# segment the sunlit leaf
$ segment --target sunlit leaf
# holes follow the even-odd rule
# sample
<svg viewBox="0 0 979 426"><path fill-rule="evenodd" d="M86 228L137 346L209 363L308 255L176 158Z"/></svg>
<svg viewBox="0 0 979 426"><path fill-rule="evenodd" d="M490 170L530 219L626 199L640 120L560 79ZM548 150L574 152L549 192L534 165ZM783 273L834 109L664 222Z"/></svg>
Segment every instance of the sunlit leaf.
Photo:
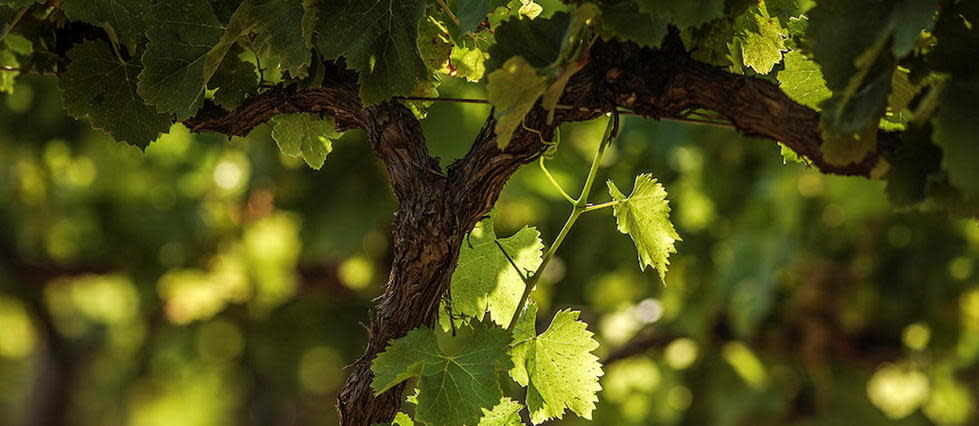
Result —
<svg viewBox="0 0 979 426"><path fill-rule="evenodd" d="M639 254L640 267L643 271L646 266L651 266L657 270L662 280L666 277L669 255L676 252L674 245L680 238L669 218L670 210L665 189L650 174L642 174L636 177L632 193L627 198L610 180L608 183L609 191L613 199L621 202L613 207L619 231L631 235Z"/></svg>

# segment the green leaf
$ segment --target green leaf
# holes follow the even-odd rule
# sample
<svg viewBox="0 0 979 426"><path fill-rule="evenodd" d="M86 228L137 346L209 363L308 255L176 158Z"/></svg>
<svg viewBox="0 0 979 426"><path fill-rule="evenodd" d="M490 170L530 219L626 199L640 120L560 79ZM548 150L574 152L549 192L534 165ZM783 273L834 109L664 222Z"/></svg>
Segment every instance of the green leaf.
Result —
<svg viewBox="0 0 979 426"><path fill-rule="evenodd" d="M491 72L500 68L513 57L520 56L531 66L535 68L544 68L556 61L561 51L563 39L571 21L571 15L564 13L557 13L548 19L537 19L533 20L525 19L510 20L503 23L495 31L496 44L490 47L489 53L490 57L486 64L486 69Z"/></svg>
<svg viewBox="0 0 979 426"><path fill-rule="evenodd" d="M607 182L610 194L615 201L622 201L613 207L619 231L630 235L637 248L641 270L648 266L652 266L659 272L661 279L665 279L669 255L676 252L674 245L675 241L682 241L669 218L670 210L665 189L649 174L642 174L636 177L632 193L626 198L611 180Z"/></svg>
<svg viewBox="0 0 979 426"><path fill-rule="evenodd" d="M771 15L779 17L782 21L783 25L787 25L789 18L800 17L814 6L814 0L765 0L766 6Z"/></svg>
<svg viewBox="0 0 979 426"><path fill-rule="evenodd" d="M251 21L250 2L244 2L227 21L218 17L227 15L226 6L217 0L160 0L146 16L148 44L142 58L144 68L139 77L138 92L148 104L154 105L161 112L173 113L179 121L189 118L202 106L206 87L227 53L234 43L255 27Z"/></svg>
<svg viewBox="0 0 979 426"><path fill-rule="evenodd" d="M523 405L505 396L492 410L483 409L484 417L479 421L478 426L517 426L522 425L519 413L523 408Z"/></svg>
<svg viewBox="0 0 979 426"><path fill-rule="evenodd" d="M909 73L905 70L898 68L893 74L891 86L891 92L888 97L887 105L885 115L881 123L881 129L889 131L902 131L906 129L908 122L913 114L909 107L911 103L921 90L930 81L926 81L916 84L910 81Z"/></svg>
<svg viewBox="0 0 979 426"><path fill-rule="evenodd" d="M823 0L809 12L810 22L807 35L812 41L812 49L816 62L823 67L828 87L836 92L851 86L851 80L858 75L859 63L866 67L874 63L877 55L884 52L890 37L894 37L891 52L902 57L919 37L921 32L929 28L937 5L935 0Z"/></svg>
<svg viewBox="0 0 979 426"><path fill-rule="evenodd" d="M365 104L372 105L395 96L409 95L419 83L430 77L417 45L419 23L425 14L425 0L330 0L322 3L317 26L319 37L318 46L322 54L328 58L345 57L347 66L360 73L360 96Z"/></svg>
<svg viewBox="0 0 979 426"><path fill-rule="evenodd" d="M18 34L8 34L8 36L2 40L2 47L0 47L0 66L12 69L10 70L0 70L0 93L13 93L16 79L21 73L19 69L22 65L21 60L24 57L29 57L33 51L31 42Z"/></svg>
<svg viewBox="0 0 979 426"><path fill-rule="evenodd" d="M220 65L209 83L209 87L217 89L214 96L214 102L226 109L232 111L242 104L247 96L257 93L259 84L259 80L255 65L239 58L239 53L243 50L236 48L231 50L228 56Z"/></svg>
<svg viewBox="0 0 979 426"><path fill-rule="evenodd" d="M273 118L273 129L272 136L284 154L294 157L302 157L310 167L319 170L324 163L326 157L332 150L332 141L342 135L335 130L334 120L330 117L320 118L308 113L298 113L280 115Z"/></svg>
<svg viewBox="0 0 979 426"><path fill-rule="evenodd" d="M464 241L461 248L457 267L452 276L450 293L453 313L467 315L481 321L488 309L492 321L506 328L514 314L525 287L521 274L528 277L541 264L543 247L539 232L535 228L525 227L511 237L499 239L495 234L492 218L487 218L477 224ZM514 269L507 256L520 268L520 272ZM506 254L501 251L501 245Z"/></svg>
<svg viewBox="0 0 979 426"><path fill-rule="evenodd" d="M448 425L477 424L483 415L483 409L490 409L500 402L502 394L496 369L509 369L512 365L507 354L510 337L504 329L476 323L471 335L455 337L463 340L459 350L448 352L440 346L434 330L423 327L410 331L405 337L392 341L390 346L373 361L372 368L374 375L372 387L379 394L403 381L413 377L419 377L417 387L419 391L417 398L416 420L425 424Z"/></svg>
<svg viewBox="0 0 979 426"><path fill-rule="evenodd" d="M824 160L831 164L842 165L859 162L876 149L877 134L880 120L886 112L887 100L896 67L896 63L893 58L883 56L860 77L860 89L850 94L848 89L842 94L837 92L821 105L823 110L820 119L823 141L821 148Z"/></svg>
<svg viewBox="0 0 979 426"><path fill-rule="evenodd" d="M979 2L959 2L943 12L935 28L934 35L939 41L928 54L928 62L936 70L959 76L973 76L979 74L979 58L974 54L979 48L979 29L975 26L979 19Z"/></svg>
<svg viewBox="0 0 979 426"><path fill-rule="evenodd" d="M833 92L833 97L824 103L821 124L824 142L822 146L825 159L828 163L842 165L859 161L875 149L878 124L884 114L897 59L909 53L923 31L931 27L937 4L936 0L901 0L893 1L871 0L824 0L811 10L807 34L810 39L815 60L822 68L827 85Z"/></svg>
<svg viewBox="0 0 979 426"><path fill-rule="evenodd" d="M59 83L63 92L65 109L71 117L88 119L93 127L104 130L116 139L144 149L161 134L168 131L172 123L170 115L157 113L153 108L145 104L137 93L137 76L141 70L138 64L121 62L106 43L98 41L86 41L70 50L68 54L70 62Z"/></svg>
<svg viewBox="0 0 979 426"><path fill-rule="evenodd" d="M564 310L557 313L546 331L538 336L532 327L536 316L536 306L530 304L518 321L522 327L514 330L514 344L510 354L515 365L511 372L511 377L520 384L527 387L527 405L531 414L531 419L536 425L551 418L562 418L566 408L580 416L589 419L597 401L597 394L601 389L599 379L603 374L598 358L590 352L599 346L587 329L587 324L578 320L580 313L576 311Z"/></svg>
<svg viewBox="0 0 979 426"><path fill-rule="evenodd" d="M398 426L414 426L413 420L406 414L402 412L398 412L395 417L392 424Z"/></svg>
<svg viewBox="0 0 979 426"><path fill-rule="evenodd" d="M487 91L488 102L493 105L496 124L497 143L502 151L509 143L513 133L522 123L526 115L533 107L537 100L545 91L547 79L543 76L538 75L536 69L529 64L523 57L517 56L509 59L501 68L494 71L488 76Z"/></svg>
<svg viewBox="0 0 979 426"><path fill-rule="evenodd" d="M456 45L453 47L450 55L450 62L454 69L450 74L451 76L464 78L471 82L476 82L483 78L486 70L485 63L488 55L482 50L477 47L469 47L467 43L462 45Z"/></svg>
<svg viewBox="0 0 979 426"><path fill-rule="evenodd" d="M929 177L939 171L942 155L942 151L931 142L932 132L931 125L922 127L912 127L903 134L900 143L894 152L888 154L887 159L891 166L885 176L887 183L886 191L889 199L896 206L909 206L923 201L926 197Z"/></svg>
<svg viewBox="0 0 979 426"><path fill-rule="evenodd" d="M255 49L264 60L262 65L277 65L295 77L302 77L306 75L311 59L312 35L303 24L309 19L315 18L316 9L304 7L304 2L297 0L262 0L254 7L253 17L256 35L254 42Z"/></svg>
<svg viewBox="0 0 979 426"><path fill-rule="evenodd" d="M768 74L782 59L782 52L788 51L784 38L788 36L788 31L782 27L778 20L770 16L764 2L750 7L743 16L738 18L735 25L736 37L740 46L743 65L753 68L759 74Z"/></svg>
<svg viewBox="0 0 979 426"><path fill-rule="evenodd" d="M631 41L643 46L652 47L659 47L668 30L668 21L662 16L641 12L636 4L629 0L621 0L616 2L600 3L599 7L601 14L599 19L600 25L599 34L606 40L613 38L626 41Z"/></svg>
<svg viewBox="0 0 979 426"><path fill-rule="evenodd" d="M780 154L783 158L783 164L794 163L808 165L808 161L806 160L804 156L801 156L793 150L787 146L780 142L777 142L780 150Z"/></svg>
<svg viewBox="0 0 979 426"><path fill-rule="evenodd" d="M421 327L410 331L406 336L392 341L385 351L378 355L372 363L371 369L374 375L371 385L377 395L382 393L402 382L411 378L420 376L424 364L430 354L437 354L439 350L435 335L432 329Z"/></svg>
<svg viewBox="0 0 979 426"><path fill-rule="evenodd" d="M637 0L640 11L664 18L681 29L697 26L722 16L724 12L724 0L687 0L683 1L669 0Z"/></svg>
<svg viewBox="0 0 979 426"><path fill-rule="evenodd" d="M459 20L459 31L460 35L467 33L475 32L480 23L484 21L489 10L489 5L488 0L457 0L453 12Z"/></svg>
<svg viewBox="0 0 979 426"><path fill-rule="evenodd" d="M934 126L934 142L943 150L942 163L943 167L948 173L950 183L970 197L979 198L979 144L975 138L979 133L979 110L976 106L976 101L979 97L979 75L971 80L953 78L948 81L942 92L939 109L931 121Z"/></svg>
<svg viewBox="0 0 979 426"><path fill-rule="evenodd" d="M119 41L133 48L142 40L145 29L143 25L143 17L149 10L152 5L152 0L64 0L61 6L69 20L83 21L106 28L110 35L115 34L119 36Z"/></svg>
<svg viewBox="0 0 979 426"><path fill-rule="evenodd" d="M449 34L444 23L432 17L428 17L422 21L419 27L418 48L426 65L431 72L436 72L442 70L446 62L449 58L453 45L449 37Z"/></svg>
<svg viewBox="0 0 979 426"><path fill-rule="evenodd" d="M827 88L819 65L807 58L800 51L794 50L786 54L784 60L784 69L778 73L777 77L781 90L795 101L818 111L821 103L832 96L832 92Z"/></svg>

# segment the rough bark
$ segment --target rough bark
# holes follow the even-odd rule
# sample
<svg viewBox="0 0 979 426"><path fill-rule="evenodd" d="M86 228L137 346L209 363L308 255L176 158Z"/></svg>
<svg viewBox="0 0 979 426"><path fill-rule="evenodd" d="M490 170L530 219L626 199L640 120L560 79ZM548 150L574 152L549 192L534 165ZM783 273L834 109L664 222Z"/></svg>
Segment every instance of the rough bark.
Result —
<svg viewBox="0 0 979 426"><path fill-rule="evenodd" d="M505 151L497 150L492 117L488 118L468 154L443 172L428 153L418 122L406 108L394 101L363 109L359 102L355 75L335 67L329 71L323 87L301 91L278 87L251 99L236 111L227 112L211 104L185 123L192 131L244 135L276 114L298 112L324 113L336 117L339 127L365 129L375 155L384 163L400 203L394 222L394 260L387 283L373 313L368 344L362 356L349 368L350 374L339 396L338 407L343 425L367 425L391 420L403 402L403 384L375 397L371 388L370 362L394 339L402 336L415 327L434 324L441 296L447 289L463 236L494 204L507 180L519 167L535 158L545 147L537 133L519 130ZM711 110L728 119L742 134L783 142L825 173L868 176L880 158L876 152L859 163L842 166L829 164L822 158L818 113L791 100L774 85L766 81L732 74L693 60L680 48L644 49L628 43L601 42L592 48L591 62L571 80L560 102L575 107L558 112L555 123L544 124L542 111L534 109L524 124L541 132L547 139L561 122L590 119L620 107L654 118L683 117L693 110ZM885 151L896 144L896 135L881 133L879 148Z"/></svg>
<svg viewBox="0 0 979 426"><path fill-rule="evenodd" d="M384 162L400 204L395 216L393 236L394 258L388 281L375 309L369 329L370 336L364 354L350 367L350 374L339 396L338 408L343 425L365 425L392 420L403 400L404 386L398 386L375 398L371 384L370 364L389 342L422 325L434 326L441 297L448 287L464 236L494 204L508 178L523 164L533 159L539 152L537 134L521 131L504 153L497 150L492 119L485 124L469 155L442 173L439 169L436 160L429 156L417 122L406 108L395 104L369 109L371 119L365 125L375 153ZM529 122L547 135L554 127L544 126L536 114Z"/></svg>

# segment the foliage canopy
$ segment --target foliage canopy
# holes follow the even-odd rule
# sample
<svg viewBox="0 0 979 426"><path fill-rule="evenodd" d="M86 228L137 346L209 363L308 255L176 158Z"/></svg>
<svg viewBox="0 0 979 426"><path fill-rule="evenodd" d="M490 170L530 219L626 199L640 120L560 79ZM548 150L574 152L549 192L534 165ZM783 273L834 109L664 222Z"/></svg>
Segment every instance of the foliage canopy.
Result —
<svg viewBox="0 0 979 426"><path fill-rule="evenodd" d="M576 223L590 213L609 209L618 231L631 237L640 272L649 267L667 284L683 230L691 231L690 250L711 251L699 233L725 211L715 209L701 187L714 185L686 175L708 174L699 156L677 148L679 180L635 168L643 144L623 131L625 114L717 126L780 143L784 158L829 174L857 175L886 183L883 190L894 209L979 217L979 107L979 2L962 0L551 0L0 0L0 90L14 95L29 74L54 74L66 114L146 152L187 130L245 137L267 122L280 153L320 171L337 140L363 137L384 165L402 208L395 223L391 278L372 323L369 347L339 397L343 423L511 425L562 419L567 412L590 420L603 387L602 347L586 321L588 310L556 309L544 332L538 332L538 302L549 300L558 251ZM748 211L736 224L752 231L716 230L727 245L717 249L718 281L734 283L688 317L674 316L679 331L706 340L713 320L731 329L718 332L720 355L751 388L764 389L774 380L744 341L754 337L777 304L774 287L792 242L778 232L806 233L793 217ZM162 273L158 291L168 318L177 325L208 318L254 296L257 312L274 310L293 295L298 250L276 239L300 243L292 218L265 213L239 238L230 238L207 265ZM571 213L547 244L536 227L524 227L500 239L489 210L518 166L539 160L544 186L571 205ZM429 115L440 101L490 104L493 109L470 152L445 169L428 152L422 128L429 121L451 127ZM896 403L882 395L872 380L918 383L924 374L915 362L881 368L868 385L870 401L893 419L926 405L924 391ZM938 364L930 380L956 404L966 397L952 365L973 365L977 354L974 323L968 323L957 353ZM598 176L610 163L626 165L634 186L628 196L608 179L609 201L592 203L589 196ZM570 150L596 152L586 173L551 173L545 164ZM605 132L592 131L569 148L561 146L557 126L604 117ZM233 194L242 174L239 157L213 169L215 182ZM798 198L783 196L776 178L770 191L752 197L772 208L800 211ZM951 275L970 278L975 235L968 251L947 268ZM645 315L636 299L598 306L620 316ZM46 294L20 297L38 311L68 303ZM693 342L670 338L676 357L677 366ZM576 199L562 187L575 174L584 181ZM962 296L963 317L974 321L974 296ZM439 92L484 93L480 100L439 97ZM116 277L99 287L130 289L127 279ZM606 379L606 386L643 388L643 384ZM391 309L423 309L407 320ZM922 409L934 421L952 410ZM400 394L407 386L417 391L404 405ZM414 300L411 306L386 306L388 300ZM688 386L668 397L690 400ZM801 194L821 192L798 180ZM828 206L820 220L832 224L834 214Z"/></svg>

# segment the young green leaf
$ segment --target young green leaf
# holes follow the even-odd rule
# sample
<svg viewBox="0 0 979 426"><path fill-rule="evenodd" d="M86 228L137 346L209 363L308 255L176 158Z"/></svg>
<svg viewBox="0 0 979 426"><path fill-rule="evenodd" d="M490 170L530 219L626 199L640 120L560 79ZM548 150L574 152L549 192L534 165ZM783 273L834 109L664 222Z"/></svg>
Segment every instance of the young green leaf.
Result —
<svg viewBox="0 0 979 426"><path fill-rule="evenodd" d="M522 425L519 413L523 408L523 405L505 396L492 410L483 409L484 417L479 421L478 426L517 426Z"/></svg>
<svg viewBox="0 0 979 426"><path fill-rule="evenodd" d="M227 13L216 0L160 0L146 16L148 44L142 58L144 68L139 77L138 92L148 104L155 105L158 111L175 114L178 120L189 118L202 106L206 87L227 53L234 43L255 27L251 19L251 2L245 1L227 21L220 19Z"/></svg>
<svg viewBox="0 0 979 426"><path fill-rule="evenodd" d="M784 60L784 69L778 73L777 77L781 90L795 101L818 111L820 103L832 96L832 92L828 89L818 64L807 58L798 49L786 53Z"/></svg>
<svg viewBox="0 0 979 426"><path fill-rule="evenodd" d="M525 287L521 274L526 277L540 265L543 246L539 233L535 228L525 227L511 237L498 239L493 228L493 219L489 218L476 224L473 230L463 242L459 257L457 268L453 273L450 292L453 312L482 319L486 311L490 311L490 318L499 325L506 327L513 316ZM519 272L515 270L510 260L520 268ZM506 250L506 255L500 250Z"/></svg>
<svg viewBox="0 0 979 426"><path fill-rule="evenodd" d="M782 59L782 52L787 51L785 39L788 35L788 31L782 27L778 20L770 16L765 4L765 2L749 7L745 14L737 19L735 24L736 38L740 46L743 65L753 68L758 74L768 74Z"/></svg>
<svg viewBox="0 0 979 426"><path fill-rule="evenodd" d="M641 270L648 266L655 268L663 280L667 271L669 254L677 252L674 246L676 241L682 241L669 218L670 210L665 189L649 174L642 174L636 177L632 193L627 197L618 189L612 181L607 182L610 194L615 201L622 201L613 207L619 231L630 235L637 248Z"/></svg>
<svg viewBox="0 0 979 426"><path fill-rule="evenodd" d="M551 418L562 418L566 409L589 420L597 402L597 394L601 389L599 379L603 374L598 358L590 352L599 346L587 329L587 324L578 320L580 312L564 310L557 313L546 331L538 336L533 328L537 311L536 305L528 304L514 330L514 344L510 352L514 365L510 372L511 376L517 383L527 387L527 403L533 423L538 424Z"/></svg>
<svg viewBox="0 0 979 426"><path fill-rule="evenodd" d="M537 73L536 69L529 64L523 57L517 56L509 59L501 68L494 71L488 76L487 91L487 98L494 108L494 117L497 121L495 129L499 148L504 149L509 143L513 133L522 123L526 115L544 92L547 79Z"/></svg>
<svg viewBox="0 0 979 426"><path fill-rule="evenodd" d="M318 34L318 46L322 54L328 58L345 57L347 66L360 73L360 92L363 102L368 105L375 104L392 97L409 95L420 82L430 77L417 45L419 23L424 16L426 4L424 0L330 0L322 3L317 24Z"/></svg>
<svg viewBox="0 0 979 426"><path fill-rule="evenodd" d="M404 337L393 341L389 347L375 359L372 365L374 376L372 387L379 394L409 378L418 377L418 388L416 420L425 424L442 425L477 424L484 415L484 409L490 409L500 402L502 394L496 369L509 369L512 365L507 354L510 338L509 334L503 329L477 323L471 334L456 339L464 339L458 350L448 352L440 346L434 330L424 327L413 330Z"/></svg>
<svg viewBox="0 0 979 426"><path fill-rule="evenodd" d="M116 139L144 149L161 134L168 131L172 123L170 115L157 113L153 108L145 104L138 94L136 77L140 71L140 65L122 62L116 56L109 45L100 41L86 41L67 52L71 62L61 77L60 84L64 97L64 106L69 115L76 118L87 118L93 127L104 130Z"/></svg>
<svg viewBox="0 0 979 426"><path fill-rule="evenodd" d="M404 413L399 411L391 422L383 423L375 423L371 426L415 426L415 424L411 417Z"/></svg>
<svg viewBox="0 0 979 426"><path fill-rule="evenodd" d="M279 115L273 118L273 129L272 136L284 154L295 157L302 156L308 165L317 170L321 168L325 161L326 156L332 151L332 140L340 137L341 133L336 131L333 119L329 117L321 118L305 113Z"/></svg>
<svg viewBox="0 0 979 426"><path fill-rule="evenodd" d="M398 412L393 420L392 425L397 426L414 426L414 421L406 414L402 412Z"/></svg>

